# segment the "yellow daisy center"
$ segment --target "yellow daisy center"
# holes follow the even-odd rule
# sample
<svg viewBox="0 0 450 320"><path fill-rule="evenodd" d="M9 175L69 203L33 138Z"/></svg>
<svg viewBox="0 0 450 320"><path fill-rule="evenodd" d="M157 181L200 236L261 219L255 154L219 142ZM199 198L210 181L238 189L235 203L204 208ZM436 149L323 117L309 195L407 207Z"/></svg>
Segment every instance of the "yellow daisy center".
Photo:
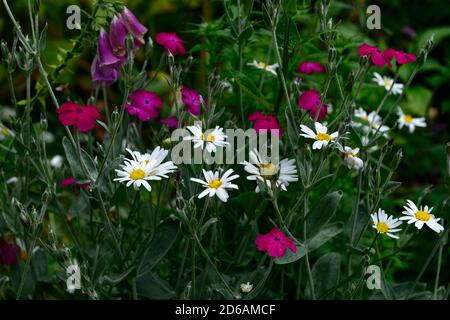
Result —
<svg viewBox="0 0 450 320"><path fill-rule="evenodd" d="M216 189L217 189L223 184L220 180L216 179L213 180L208 183L209 187Z"/></svg>
<svg viewBox="0 0 450 320"><path fill-rule="evenodd" d="M145 171L141 169L135 169L137 170L133 170L130 175L130 179L135 180L140 180L144 178L145 176Z"/></svg>
<svg viewBox="0 0 450 320"><path fill-rule="evenodd" d="M392 85L393 81L391 79L385 78L383 79L384 85L385 87L390 88Z"/></svg>
<svg viewBox="0 0 450 320"><path fill-rule="evenodd" d="M258 67L263 68L267 68L269 65L265 63L261 62L259 64L258 62Z"/></svg>
<svg viewBox="0 0 450 320"><path fill-rule="evenodd" d="M416 212L415 215L417 219L422 221L426 221L430 220L430 215L429 213L425 211L420 210Z"/></svg>
<svg viewBox="0 0 450 320"><path fill-rule="evenodd" d="M384 222L380 221L377 225L376 228L379 233L387 233L389 229L388 225Z"/></svg>
<svg viewBox="0 0 450 320"><path fill-rule="evenodd" d="M362 116L361 119L366 122L369 122L369 120L368 116Z"/></svg>
<svg viewBox="0 0 450 320"><path fill-rule="evenodd" d="M325 133L318 133L316 136L316 140L321 141L329 141L331 140L331 136L329 134Z"/></svg>
<svg viewBox="0 0 450 320"><path fill-rule="evenodd" d="M270 162L266 163L260 164L260 172L262 176L265 176L270 177L276 174L278 170L278 167L272 163Z"/></svg>
<svg viewBox="0 0 450 320"><path fill-rule="evenodd" d="M413 117L410 115L404 115L404 117L403 117L405 122L407 123L411 123L413 121Z"/></svg>
<svg viewBox="0 0 450 320"><path fill-rule="evenodd" d="M206 141L209 142L214 142L215 140L215 136L211 133L212 134L208 134L206 138Z"/></svg>
<svg viewBox="0 0 450 320"><path fill-rule="evenodd" d="M0 132L4 135L7 136L9 135L9 131L5 129L2 128Z"/></svg>

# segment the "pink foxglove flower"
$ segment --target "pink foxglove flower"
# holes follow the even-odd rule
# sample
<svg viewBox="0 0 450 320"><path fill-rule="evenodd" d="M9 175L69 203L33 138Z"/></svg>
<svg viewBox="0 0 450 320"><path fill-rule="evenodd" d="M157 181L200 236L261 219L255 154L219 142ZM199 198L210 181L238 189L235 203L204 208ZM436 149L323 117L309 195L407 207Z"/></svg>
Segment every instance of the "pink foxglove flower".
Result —
<svg viewBox="0 0 450 320"><path fill-rule="evenodd" d="M276 258L280 258L284 256L287 248L293 252L293 253L297 253L297 248L294 241L290 238L286 237L282 231L277 228L273 228L269 233L265 234L258 235L255 241L257 247L259 251L269 253L269 255Z"/></svg>
<svg viewBox="0 0 450 320"><path fill-rule="evenodd" d="M126 55L127 51L126 52L126 47L125 40L129 33L124 23L119 17L115 16L112 21L110 26L110 30L109 37L111 46L113 50L114 54L121 57Z"/></svg>
<svg viewBox="0 0 450 320"><path fill-rule="evenodd" d="M175 56L178 55L182 55L186 53L186 49L185 49L183 40L175 33L171 33L161 32L156 35L156 42L161 45L173 55Z"/></svg>
<svg viewBox="0 0 450 320"><path fill-rule="evenodd" d="M160 118L160 123L166 125L170 128L178 128L179 124L179 121L177 117L175 116L170 116L172 117Z"/></svg>
<svg viewBox="0 0 450 320"><path fill-rule="evenodd" d="M92 82L94 87L103 84L110 85L116 82L119 76L121 66L124 62L123 57L116 56L110 42L108 33L102 28L100 34L98 41L97 49L97 53L92 63L91 70Z"/></svg>
<svg viewBox="0 0 450 320"><path fill-rule="evenodd" d="M383 54L378 48L377 46L371 46L367 44L364 43L358 48L358 52L360 56L368 56L370 57L373 64L379 67L381 67L385 66L388 62L385 58Z"/></svg>
<svg viewBox="0 0 450 320"><path fill-rule="evenodd" d="M136 116L142 121L148 121L149 119L158 118L159 112L163 105L161 98L156 94L152 92L148 91L144 89L140 89L133 92L130 99L130 103L125 106L126 111L132 116Z"/></svg>
<svg viewBox="0 0 450 320"><path fill-rule="evenodd" d="M85 106L81 105L68 101L63 103L57 111L59 120L63 125L68 126L75 126L81 132L87 132L91 130L95 127L97 119L99 118L99 113L96 107L92 105Z"/></svg>
<svg viewBox="0 0 450 320"><path fill-rule="evenodd" d="M252 122L253 122L253 127L256 131L259 134L266 131L273 130L274 130L273 133L278 136L281 137L283 136L283 130L280 125L276 117L271 115L266 115L261 112L254 112L254 113L249 116L248 115L248 120Z"/></svg>
<svg viewBox="0 0 450 320"><path fill-rule="evenodd" d="M298 104L301 109L308 110L310 111L310 115L313 120L317 118L317 122L323 120L327 115L328 111L327 104L320 104L320 95L319 91L315 90L310 90L302 93L298 100ZM317 111L319 113L317 116Z"/></svg>
<svg viewBox="0 0 450 320"><path fill-rule="evenodd" d="M322 73L324 72L324 68L320 63L313 61L303 61L305 62L301 62L298 67L298 72L301 73L308 75L314 73Z"/></svg>
<svg viewBox="0 0 450 320"><path fill-rule="evenodd" d="M139 46L145 43L144 39L144 35L148 30L145 26L141 24L134 14L125 6L123 11L120 16L122 21L128 30L133 36L135 40L135 45Z"/></svg>
<svg viewBox="0 0 450 320"><path fill-rule="evenodd" d="M187 109L191 114L195 116L199 116L200 115L201 103L201 96L194 90L187 88L182 88L181 91L182 97L182 101L185 105Z"/></svg>

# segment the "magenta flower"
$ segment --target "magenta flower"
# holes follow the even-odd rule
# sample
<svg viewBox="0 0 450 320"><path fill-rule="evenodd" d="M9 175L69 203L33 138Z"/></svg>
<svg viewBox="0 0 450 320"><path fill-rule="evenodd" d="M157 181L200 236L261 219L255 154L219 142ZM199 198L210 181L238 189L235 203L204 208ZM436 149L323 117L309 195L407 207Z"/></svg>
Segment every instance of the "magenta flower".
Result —
<svg viewBox="0 0 450 320"><path fill-rule="evenodd" d="M305 62L301 62L298 67L298 72L301 73L308 75L314 73L322 73L324 72L324 68L320 63L313 61L303 61Z"/></svg>
<svg viewBox="0 0 450 320"><path fill-rule="evenodd" d="M17 262L17 254L20 253L20 248L12 243L8 242L3 239L0 242L0 264L7 265L12 266L10 265L15 265Z"/></svg>
<svg viewBox="0 0 450 320"><path fill-rule="evenodd" d="M156 94L152 92L148 91L144 89L140 89L133 92L130 99L130 104L126 104L125 109L131 116L136 116L142 121L147 121L150 119L157 118L159 114L159 110L163 107L163 103L160 97Z"/></svg>
<svg viewBox="0 0 450 320"><path fill-rule="evenodd" d="M178 128L179 126L179 121L177 117L175 116L169 116L171 117L161 118L160 119L160 123L166 125L170 128Z"/></svg>
<svg viewBox="0 0 450 320"><path fill-rule="evenodd" d="M256 130L257 134L270 130L274 130L274 134L275 134L280 137L284 136L283 135L283 130L280 125L276 117L271 115L266 115L260 112L255 112L248 116L248 120L252 122L253 122L253 128Z"/></svg>
<svg viewBox="0 0 450 320"><path fill-rule="evenodd" d="M259 251L264 252L268 252L271 257L280 258L284 256L286 252L286 247L294 253L296 253L297 249L295 242L291 239L285 236L282 231L275 227L269 233L265 234L258 235L255 241L257 247Z"/></svg>
<svg viewBox="0 0 450 320"><path fill-rule="evenodd" d="M312 119L316 119L319 121L323 120L327 115L327 109L328 109L326 104L320 104L320 95L319 91L315 90L308 90L310 91L305 91L299 96L298 100L298 104L301 109L308 110L310 111L310 116ZM317 111L319 113L317 116Z"/></svg>
<svg viewBox="0 0 450 320"><path fill-rule="evenodd" d="M59 183L63 188L66 188L72 186L76 187L75 190L78 193L80 190L80 188L85 189L87 189L91 187L91 183L90 181L83 183L81 183L77 182L75 178L71 177L67 177L60 180Z"/></svg>
<svg viewBox="0 0 450 320"><path fill-rule="evenodd" d="M387 48L383 53L383 55L388 62L390 63L390 61L394 58L399 65L401 65L416 61L416 56L413 54L408 53L390 48Z"/></svg>
<svg viewBox="0 0 450 320"><path fill-rule="evenodd" d="M75 185L77 184L77 180L76 182L75 178L71 177L66 177L68 178L61 179L59 182L60 185L65 188L70 186Z"/></svg>
<svg viewBox="0 0 450 320"><path fill-rule="evenodd" d="M371 46L367 44L363 43L358 49L358 52L360 56L368 56L370 57L373 64L379 67L382 67L388 63L383 54L378 48L377 46Z"/></svg>
<svg viewBox="0 0 450 320"><path fill-rule="evenodd" d="M136 41L135 40L135 45L139 46L145 44L144 35L148 30L145 26L141 24L134 14L125 6L123 11L120 16L122 21L128 30L133 36Z"/></svg>
<svg viewBox="0 0 450 320"><path fill-rule="evenodd" d="M92 105L84 106L68 101L63 103L57 111L59 120L63 125L68 126L76 126L80 132L87 132L91 130L95 127L97 119L99 118L99 113L96 107Z"/></svg>
<svg viewBox="0 0 450 320"><path fill-rule="evenodd" d="M161 45L173 55L175 56L178 55L182 55L186 53L186 49L185 49L183 40L175 33L169 33L161 32L156 35L156 42Z"/></svg>
<svg viewBox="0 0 450 320"><path fill-rule="evenodd" d="M320 95L319 91L315 90L308 90L310 91L305 91L299 96L298 100L298 104L301 109L307 110L311 110L313 106L318 106L320 103Z"/></svg>
<svg viewBox="0 0 450 320"><path fill-rule="evenodd" d="M181 89L182 97L182 101L185 105L187 109L191 114L195 116L199 116L200 115L201 103L201 96L194 90L185 87Z"/></svg>

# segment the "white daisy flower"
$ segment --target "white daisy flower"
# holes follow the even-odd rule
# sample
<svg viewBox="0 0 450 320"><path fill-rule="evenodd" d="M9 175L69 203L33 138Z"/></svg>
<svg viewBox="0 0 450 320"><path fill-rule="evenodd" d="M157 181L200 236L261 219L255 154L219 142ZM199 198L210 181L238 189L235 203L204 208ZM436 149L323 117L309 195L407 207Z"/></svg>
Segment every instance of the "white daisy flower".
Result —
<svg viewBox="0 0 450 320"><path fill-rule="evenodd" d="M398 120L399 128L401 129L405 126L409 128L409 132L412 133L414 132L416 127L427 127L426 122L424 117L417 118L413 118L412 116L408 114L404 114L401 108L399 107L398 106L398 111L397 113L399 117Z"/></svg>
<svg viewBox="0 0 450 320"><path fill-rule="evenodd" d="M131 155L133 159L125 159L121 169L121 170L116 169L118 177L113 181L126 182L127 187L133 185L134 189L137 190L143 185L148 191L151 191L151 187L148 181L153 180L160 180L163 178L168 178L167 174L175 171L177 167L174 165L172 161L162 162L168 154L167 150L163 149L158 146L150 153L142 154L139 152L128 149L127 150Z"/></svg>
<svg viewBox="0 0 450 320"><path fill-rule="evenodd" d="M381 76L379 73L375 72L374 75L373 81L379 85L379 86L384 87L386 91L389 91L392 85L393 85L391 92L392 95L401 94L403 91L403 84L398 83L394 83L394 79L385 76Z"/></svg>
<svg viewBox="0 0 450 320"><path fill-rule="evenodd" d="M402 230L396 228L402 224L402 222L392 216L388 216L383 209L379 208L377 213L370 214L373 222L373 226L379 234L385 234L392 238L399 239L399 237L393 234Z"/></svg>
<svg viewBox="0 0 450 320"><path fill-rule="evenodd" d="M194 144L194 148L200 148L203 150L205 147L208 152L216 152L217 148L215 147L223 147L229 143L224 140L228 137L223 133L223 128L216 126L212 131L210 130L203 132L201 124L197 123L193 126L187 126L187 129L194 135L190 136L184 137L184 140L191 140Z"/></svg>
<svg viewBox="0 0 450 320"><path fill-rule="evenodd" d="M316 140L313 144L313 149L320 149L327 146L329 142L334 142L338 136L338 132L333 132L335 133L329 134L327 132L327 127L318 122L315 122L315 128L316 132L304 125L300 125L301 131L304 133L299 135L303 136L303 137Z"/></svg>
<svg viewBox="0 0 450 320"><path fill-rule="evenodd" d="M64 158L60 155L55 155L49 162L51 167L56 168L61 168L64 161Z"/></svg>
<svg viewBox="0 0 450 320"><path fill-rule="evenodd" d="M11 130L4 126L0 124L0 141L2 141L9 137L14 137L14 133Z"/></svg>
<svg viewBox="0 0 450 320"><path fill-rule="evenodd" d="M191 178L191 181L199 183L206 189L198 195L199 200L209 194L209 197L213 197L215 194L223 202L227 202L229 197L227 189L239 189L237 185L231 183L232 180L237 179L240 175L230 175L233 173L233 169L228 169L221 177L218 171L215 172L203 170L203 175L205 180L195 178Z"/></svg>
<svg viewBox="0 0 450 320"><path fill-rule="evenodd" d="M276 76L277 75L277 71L276 71L279 66L278 63L276 63L272 65L262 62L258 62L255 60L254 59L252 63L248 63L247 65L252 66L258 69L264 70L271 73Z"/></svg>
<svg viewBox="0 0 450 320"><path fill-rule="evenodd" d="M359 170L363 168L364 164L363 160L357 156L360 150L359 148L352 149L351 147L346 146L344 147L339 144L338 143L338 147L339 151L343 154L345 164L346 164L349 169Z"/></svg>
<svg viewBox="0 0 450 320"><path fill-rule="evenodd" d="M388 126L382 125L382 119L380 115L374 111L368 113L362 108L358 108L354 113L354 117L360 121L352 121L352 126L359 128L362 128L365 133L374 132L372 133L378 132L382 134L387 134L390 128Z"/></svg>
<svg viewBox="0 0 450 320"><path fill-rule="evenodd" d="M242 293L248 293L253 289L253 285L248 282L247 283L243 283L240 285L240 289Z"/></svg>
<svg viewBox="0 0 450 320"><path fill-rule="evenodd" d="M249 154L250 162L245 161L241 164L245 165L244 170L250 174L247 178L247 180L258 180L266 184L269 189L272 187L272 182L278 187L285 191L290 182L294 182L298 181L297 171L294 159L282 159L279 163L267 161L267 159L260 154L255 148ZM257 185L255 191L256 193L260 192L259 184Z"/></svg>
<svg viewBox="0 0 450 320"><path fill-rule="evenodd" d="M438 223L440 220L440 218L436 218L431 212L433 209L433 207L429 208L428 206L418 208L411 200L407 200L407 204L408 205L404 206L405 211L401 212L405 215L399 218L401 220L407 220L409 225L413 223L417 229L421 229L425 223L430 229L438 233L444 230L444 227Z"/></svg>

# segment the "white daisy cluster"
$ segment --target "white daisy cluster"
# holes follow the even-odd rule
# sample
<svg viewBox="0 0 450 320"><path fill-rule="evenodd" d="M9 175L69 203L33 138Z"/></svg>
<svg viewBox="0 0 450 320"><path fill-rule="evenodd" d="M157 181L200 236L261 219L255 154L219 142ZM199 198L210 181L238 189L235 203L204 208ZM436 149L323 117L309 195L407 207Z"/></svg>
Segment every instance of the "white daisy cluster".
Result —
<svg viewBox="0 0 450 320"><path fill-rule="evenodd" d="M383 76L376 72L374 72L374 76L373 81L382 87L391 94L398 95L396 94L401 94L403 91L404 85L399 83L394 83L394 79L391 78L386 76Z"/></svg>
<svg viewBox="0 0 450 320"><path fill-rule="evenodd" d="M354 149L350 147L346 146L345 147L338 143L337 140L339 135L338 132L328 133L328 128L324 125L318 122L315 122L315 132L311 129L304 125L300 125L301 133L300 135L306 138L315 140L312 147L313 149L317 149L319 150L326 147L331 143L334 143L338 150L342 153L345 163L349 169L359 170L364 167L364 163L362 159L358 157L359 148Z"/></svg>
<svg viewBox="0 0 450 320"><path fill-rule="evenodd" d="M194 143L194 148L198 148L205 149L209 152L216 152L217 147L223 147L229 143L225 141L228 137L224 134L223 129L217 126L212 130L208 130L204 131L202 129L202 124L197 123L193 126L187 126L187 129L193 134L190 136L184 137L184 140L191 141Z"/></svg>
<svg viewBox="0 0 450 320"><path fill-rule="evenodd" d="M398 228L404 220L409 224L414 224L416 228L420 230L425 225L437 233L443 232L444 228L439 222L441 218L437 218L430 212L434 209L427 206L418 208L411 200L407 200L407 204L404 208L403 215L399 218L395 218L386 214L384 210L380 208L376 213L371 214L371 216L373 223L372 227L376 230L378 234L385 234L392 238L398 239L400 238L393 233L396 233L402 230Z"/></svg>
<svg viewBox="0 0 450 320"><path fill-rule="evenodd" d="M298 181L297 171L294 159L283 159L278 163L269 161L264 157L255 149L255 150L250 151L250 162L245 161L243 163L245 171L250 174L246 179L251 181L260 180L268 189L279 188L285 191L290 182L294 182ZM261 191L259 185L257 185L255 191L257 193Z"/></svg>
<svg viewBox="0 0 450 320"><path fill-rule="evenodd" d="M174 172L177 168L172 161L162 162L168 156L168 151L157 146L151 153L140 154L140 152L127 149L133 159L125 159L121 169L116 169L117 175L118 176L114 181L126 183L127 188L132 185L136 191L143 185L150 192L152 188L148 182L152 180L160 180L163 178L168 178L167 174Z"/></svg>
<svg viewBox="0 0 450 320"><path fill-rule="evenodd" d="M403 112L400 106L397 110L398 117L399 117L397 122L398 122L399 127L401 130L404 126L408 128L410 133L414 132L416 127L426 127L425 117L414 118L412 115L403 113Z"/></svg>
<svg viewBox="0 0 450 320"><path fill-rule="evenodd" d="M210 197L216 196L223 202L227 202L229 197L227 189L239 189L236 184L231 183L232 180L239 178L239 175L232 175L233 171L232 169L228 169L223 175L220 175L219 171L209 171L203 170L204 180L199 179L195 178L191 178L191 181L199 183L205 188L198 196L199 200L207 195Z"/></svg>
<svg viewBox="0 0 450 320"><path fill-rule="evenodd" d="M276 63L272 65L262 62L258 62L255 60L253 60L253 62L246 64L248 65L258 69L266 71L276 76L277 75L277 71L276 71L279 66L278 63Z"/></svg>

